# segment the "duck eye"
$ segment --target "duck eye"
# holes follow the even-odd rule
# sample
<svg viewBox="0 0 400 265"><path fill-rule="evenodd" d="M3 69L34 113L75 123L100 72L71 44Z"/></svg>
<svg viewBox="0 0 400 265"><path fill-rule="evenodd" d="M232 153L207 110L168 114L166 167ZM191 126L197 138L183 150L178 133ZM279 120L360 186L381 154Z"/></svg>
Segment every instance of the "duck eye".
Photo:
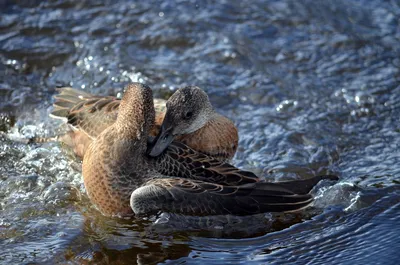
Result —
<svg viewBox="0 0 400 265"><path fill-rule="evenodd" d="M193 116L193 112L189 111L185 113L185 119L189 119Z"/></svg>

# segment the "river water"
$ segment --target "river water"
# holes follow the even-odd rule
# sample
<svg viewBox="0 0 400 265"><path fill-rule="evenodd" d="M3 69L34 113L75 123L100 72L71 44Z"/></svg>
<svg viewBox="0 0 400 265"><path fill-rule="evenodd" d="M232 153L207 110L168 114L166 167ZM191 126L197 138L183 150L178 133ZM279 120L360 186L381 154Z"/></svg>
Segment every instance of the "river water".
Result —
<svg viewBox="0 0 400 265"><path fill-rule="evenodd" d="M400 264L400 2L395 0L297 0L219 1L76 1L22 1L0 0L0 264L7 264L184 264ZM85 193L80 174L80 164L56 143L28 144L27 138L52 136L59 133L61 123L48 117L57 86L70 86L98 94L116 95L131 81L144 82L152 87L156 96L166 98L178 87L194 84L206 90L216 110L232 119L239 128L240 138L239 149L232 163L273 181L303 178L318 174L337 174L341 180L336 183L322 182L313 191L316 198L314 204L302 213L281 215L268 214L249 217L188 218L164 213L151 219L121 220L103 217L92 207Z"/></svg>

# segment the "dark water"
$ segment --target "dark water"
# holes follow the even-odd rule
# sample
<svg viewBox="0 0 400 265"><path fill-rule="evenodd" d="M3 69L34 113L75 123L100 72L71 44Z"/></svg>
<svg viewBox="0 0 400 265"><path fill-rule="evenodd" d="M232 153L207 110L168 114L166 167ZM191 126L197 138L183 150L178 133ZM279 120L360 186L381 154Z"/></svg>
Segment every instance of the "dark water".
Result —
<svg viewBox="0 0 400 265"><path fill-rule="evenodd" d="M155 263L224 264L398 264L400 258L400 1L346 0L222 1L217 4L212 1L104 1L17 1L0 0L0 199L0 264L57 263L80 264L151 264ZM116 94L130 81L144 82L154 88L156 96L165 97L178 87L194 83L208 92L215 108L235 121L240 133L240 148L232 163L272 180L296 179L318 174L330 173L339 175L341 179L337 184L322 183L314 191L316 198L314 206L299 214L253 216L239 219L234 217L189 220L180 216L164 214L151 220L118 220L102 217L89 203L84 191L79 170L80 165L66 154L57 143L27 144L25 138L51 136L57 133L60 123L47 118L57 86L70 86L101 94Z"/></svg>

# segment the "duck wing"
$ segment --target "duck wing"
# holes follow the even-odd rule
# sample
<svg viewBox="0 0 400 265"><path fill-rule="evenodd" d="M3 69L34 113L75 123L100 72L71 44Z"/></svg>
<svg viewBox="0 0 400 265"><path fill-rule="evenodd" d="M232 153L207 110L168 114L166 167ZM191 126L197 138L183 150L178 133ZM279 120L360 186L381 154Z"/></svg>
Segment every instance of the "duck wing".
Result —
<svg viewBox="0 0 400 265"><path fill-rule="evenodd" d="M157 172L163 175L204 181L211 183L229 186L236 186L248 183L253 183L261 180L252 172L241 170L229 164L210 156L196 151L182 143L173 141L169 146L165 152L156 158L150 160Z"/></svg>
<svg viewBox="0 0 400 265"><path fill-rule="evenodd" d="M60 88L60 94L55 96L54 110L52 111L51 116L61 118L66 118L69 124L73 126L76 129L84 132L92 139L98 136L103 131L115 122L116 120L120 103L120 100L112 96L95 96L86 92L67 87L69 88Z"/></svg>
<svg viewBox="0 0 400 265"><path fill-rule="evenodd" d="M228 186L201 181L181 178L161 178L148 181L145 185L137 189L132 193L130 202L132 210L138 215L147 214L152 214L162 211L178 213L188 215L222 215L226 214L239 215L247 215L268 212L287 212L300 210L312 202L312 196L308 194L296 194L276 183L255 182L237 186Z"/></svg>
<svg viewBox="0 0 400 265"><path fill-rule="evenodd" d="M75 129L83 132L92 139L96 138L99 134L111 125L116 121L121 100L112 96L96 96L81 90L74 89L69 87L59 88L59 94L55 96L54 110L51 112L50 116L61 119L66 119L68 124L70 124ZM157 98L153 100L156 116L156 121L150 133L152 135L156 135L162 122L166 109L166 100Z"/></svg>

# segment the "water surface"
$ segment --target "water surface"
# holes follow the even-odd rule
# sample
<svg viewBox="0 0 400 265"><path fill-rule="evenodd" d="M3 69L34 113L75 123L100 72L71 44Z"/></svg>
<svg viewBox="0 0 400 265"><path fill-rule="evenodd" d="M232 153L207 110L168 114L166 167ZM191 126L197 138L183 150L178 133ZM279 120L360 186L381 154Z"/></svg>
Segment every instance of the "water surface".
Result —
<svg viewBox="0 0 400 265"><path fill-rule="evenodd" d="M379 0L326 1L262 0L249 2L237 1L105 1L5 1L0 3L0 264L55 264L150 264L159 263L238 264L397 264L400 257L400 111L400 2ZM103 217L92 207L85 193L81 178L79 161L74 160L57 143L27 144L27 138L52 136L60 132L60 122L47 118L57 86L70 86L94 93L116 95L128 83L133 81L144 82L152 87L156 96L166 98L178 87L194 84L206 89L216 110L232 119L239 128L240 137L239 150L232 163L272 181L304 178L318 174L336 174L341 177L338 183L321 183L313 192L316 197L314 204L302 213L281 215L267 214L244 218L229 217L191 219L165 214L149 220L119 220Z"/></svg>

